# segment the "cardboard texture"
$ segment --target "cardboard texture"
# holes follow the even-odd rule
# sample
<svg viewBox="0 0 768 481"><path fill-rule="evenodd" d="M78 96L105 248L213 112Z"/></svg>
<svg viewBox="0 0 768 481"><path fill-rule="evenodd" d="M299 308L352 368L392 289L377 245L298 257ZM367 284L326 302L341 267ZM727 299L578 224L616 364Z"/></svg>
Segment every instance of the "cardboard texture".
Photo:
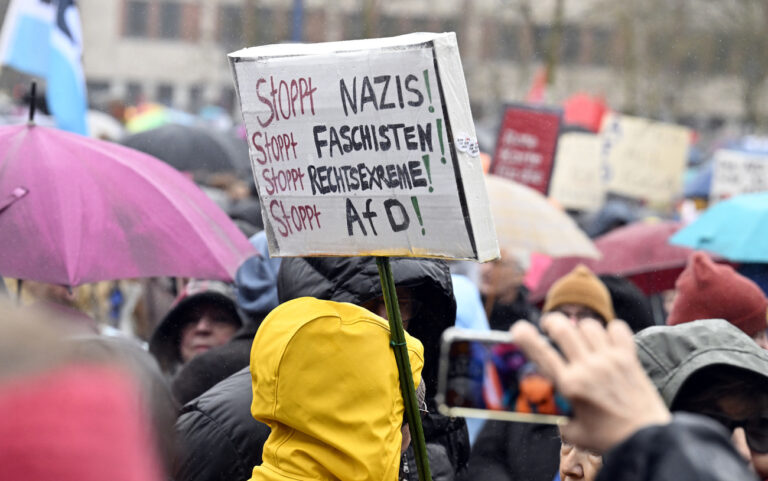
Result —
<svg viewBox="0 0 768 481"><path fill-rule="evenodd" d="M608 191L644 200L656 204L670 204L682 188L683 174L687 159L691 136L689 129L680 126L612 113L604 116L600 134L601 140L601 155L606 173Z"/></svg>
<svg viewBox="0 0 768 481"><path fill-rule="evenodd" d="M262 206L272 256L377 255L436 257L485 261L498 257L498 249L488 203L471 112L455 35L421 33L389 38L315 44L282 44L244 49L229 55L247 131L253 171Z"/></svg>
<svg viewBox="0 0 768 481"><path fill-rule="evenodd" d="M596 135L589 133L564 133L559 139L554 170L549 195L565 208L589 211L596 211L602 206L605 196L605 189L603 179L603 168L600 156L600 139Z"/></svg>
<svg viewBox="0 0 768 481"><path fill-rule="evenodd" d="M720 150L715 153L710 198L713 203L736 195L754 192L768 191L768 154L757 154L728 150Z"/></svg>

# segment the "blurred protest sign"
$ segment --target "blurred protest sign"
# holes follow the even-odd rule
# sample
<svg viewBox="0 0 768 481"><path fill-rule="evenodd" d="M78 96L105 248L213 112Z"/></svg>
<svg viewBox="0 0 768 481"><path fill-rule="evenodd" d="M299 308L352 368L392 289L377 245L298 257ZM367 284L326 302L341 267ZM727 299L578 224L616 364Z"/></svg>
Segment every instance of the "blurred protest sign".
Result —
<svg viewBox="0 0 768 481"><path fill-rule="evenodd" d="M754 192L768 191L768 153L753 153L731 150L720 150L715 153L714 164L710 194L710 199L713 203L736 195Z"/></svg>
<svg viewBox="0 0 768 481"><path fill-rule="evenodd" d="M604 117L600 134L601 140L601 153L606 175L607 187L610 192L646 200L653 203L669 203L681 190L684 170L691 138L690 130L681 126L611 113Z"/></svg>
<svg viewBox="0 0 768 481"><path fill-rule="evenodd" d="M280 44L245 49L229 55L247 131L254 174L261 201L272 256L357 255L427 256L489 260L499 255L488 204L477 143L455 34L419 34L389 38L317 44Z"/></svg>
<svg viewBox="0 0 768 481"><path fill-rule="evenodd" d="M561 112L550 109L518 105L509 105L505 109L498 134L495 153L491 166L490 172L528 186L544 195L548 193L561 119Z"/></svg>
<svg viewBox="0 0 768 481"><path fill-rule="evenodd" d="M550 196L559 202L565 208L591 211L599 209L604 201L605 191L600 153L600 137L590 133L572 132L561 135L559 140L550 191Z"/></svg>

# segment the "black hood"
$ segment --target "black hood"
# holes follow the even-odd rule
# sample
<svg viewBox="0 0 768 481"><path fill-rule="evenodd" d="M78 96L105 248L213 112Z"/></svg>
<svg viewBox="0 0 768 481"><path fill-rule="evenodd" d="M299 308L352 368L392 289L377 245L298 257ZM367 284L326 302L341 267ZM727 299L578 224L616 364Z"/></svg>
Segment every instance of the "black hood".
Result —
<svg viewBox="0 0 768 481"><path fill-rule="evenodd" d="M228 314L227 318L238 327L242 326L242 320L234 301L228 297L215 291L205 291L182 299L175 305L171 309L156 327L149 341L149 351L154 355L163 371L167 373L173 373L181 363L180 345L181 339L181 331L187 324L196 320L197 315L196 311L207 305L218 307Z"/></svg>
<svg viewBox="0 0 768 481"><path fill-rule="evenodd" d="M456 306L448 265L443 260L415 258L394 258L390 259L395 285L411 288L424 307L410 320L408 332L424 344L425 365L422 376L427 383L427 398L433 398L436 392L440 340L443 330L455 324ZM320 299L359 304L383 295L375 259L371 257L318 257L314 258L283 258L278 276L278 297L280 303L297 298L308 296Z"/></svg>

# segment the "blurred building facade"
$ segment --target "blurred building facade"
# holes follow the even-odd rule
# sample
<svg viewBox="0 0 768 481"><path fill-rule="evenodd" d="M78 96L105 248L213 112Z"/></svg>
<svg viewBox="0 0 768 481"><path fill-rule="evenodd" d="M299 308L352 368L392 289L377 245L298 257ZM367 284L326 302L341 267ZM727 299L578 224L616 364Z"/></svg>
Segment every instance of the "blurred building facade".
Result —
<svg viewBox="0 0 768 481"><path fill-rule="evenodd" d="M662 119L678 120L692 117L738 119L744 115L743 86L733 59L735 46L712 34L714 26L692 0L628 2L602 0L442 0L270 0L79 0L85 46L84 63L92 106L123 98L130 104L146 99L193 111L206 104L217 104L235 112L236 97L225 54L245 46L288 41L292 38L294 8L303 5L302 41L313 42L396 35L416 31L457 31L473 110L476 117L494 117L503 101L522 101L537 73L548 63L555 78L547 90L546 101L556 104L578 90L604 97L613 108ZM718 31L733 28L722 21Z"/></svg>

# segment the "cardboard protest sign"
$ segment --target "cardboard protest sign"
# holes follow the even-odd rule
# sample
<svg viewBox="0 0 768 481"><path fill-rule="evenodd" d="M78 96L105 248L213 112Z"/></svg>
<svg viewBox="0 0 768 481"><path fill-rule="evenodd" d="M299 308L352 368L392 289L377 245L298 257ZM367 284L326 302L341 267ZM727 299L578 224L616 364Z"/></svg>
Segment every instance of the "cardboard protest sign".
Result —
<svg viewBox="0 0 768 481"><path fill-rule="evenodd" d="M602 206L605 196L605 188L600 148L601 144L598 136L590 133L572 132L561 135L559 139L554 170L551 183L550 196L556 200L565 208L592 211L597 210Z"/></svg>
<svg viewBox="0 0 768 481"><path fill-rule="evenodd" d="M389 38L316 44L281 44L245 49L229 55L248 135L252 167L261 202L271 256L360 255L426 256L489 260L499 255L487 199L478 149L455 34L422 34Z"/></svg>
<svg viewBox="0 0 768 481"><path fill-rule="evenodd" d="M561 120L561 112L548 109L517 105L508 105L505 110L502 119L490 172L528 186L544 195L548 194Z"/></svg>
<svg viewBox="0 0 768 481"><path fill-rule="evenodd" d="M730 150L720 150L715 153L711 187L710 192L710 200L714 202L728 198L736 195L754 192L768 191L768 154L762 153L752 153Z"/></svg>
<svg viewBox="0 0 768 481"><path fill-rule="evenodd" d="M601 138L601 153L606 171L607 187L610 192L646 200L655 203L669 203L681 191L684 169L686 164L691 137L689 129L681 126L612 113L604 117L600 134Z"/></svg>

